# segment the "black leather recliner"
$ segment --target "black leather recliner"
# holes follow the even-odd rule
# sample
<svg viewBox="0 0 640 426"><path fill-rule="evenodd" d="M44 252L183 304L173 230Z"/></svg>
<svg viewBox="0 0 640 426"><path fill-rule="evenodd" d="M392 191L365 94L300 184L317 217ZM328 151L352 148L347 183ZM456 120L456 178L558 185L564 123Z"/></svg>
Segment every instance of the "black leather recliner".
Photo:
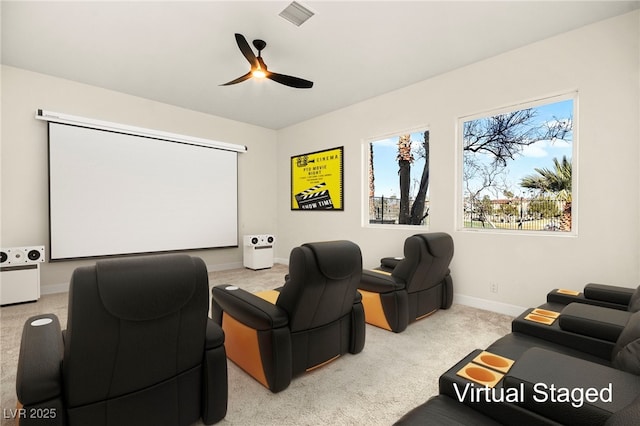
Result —
<svg viewBox="0 0 640 426"><path fill-rule="evenodd" d="M393 258L384 258L379 270L364 270L359 289L362 294L367 323L395 332L402 332L409 324L427 316L439 309L447 309L451 306L453 298L453 285L449 267L454 251L454 245L451 236L445 233L426 233L410 236L404 242L404 258L396 263Z"/></svg>
<svg viewBox="0 0 640 426"><path fill-rule="evenodd" d="M565 338L552 341L518 332L507 334L483 350L474 350L439 378L440 397L419 406L400 420L399 424L416 424L429 418L442 419L447 424L472 421L472 424L495 421L501 424L538 425L578 424L601 425L640 424L640 316L640 312L632 314L615 342L605 341L595 344L599 339L583 335L584 343L578 344L578 335L573 339ZM474 393L468 385L487 386L488 393ZM605 397L593 397L595 390ZM592 392L591 397L585 399L586 392ZM564 390L563 397L557 397ZM606 346L608 351L601 350Z"/></svg>
<svg viewBox="0 0 640 426"><path fill-rule="evenodd" d="M623 287L604 284L590 283L584 286L583 291L579 291L564 289L554 289L547 294L547 303L551 305L566 305L572 303L579 303L633 312L640 310L640 285L635 289L633 288Z"/></svg>
<svg viewBox="0 0 640 426"><path fill-rule="evenodd" d="M608 359L568 346L515 332L506 335L483 350L474 350L439 377L439 396L430 400L403 416L397 425L416 425L422 422L451 425L473 424L542 425L580 424L597 425L623 425L640 424L640 313L636 313L620 336ZM473 391L480 388L487 392Z"/></svg>
<svg viewBox="0 0 640 426"><path fill-rule="evenodd" d="M365 342L364 311L357 288L362 272L362 261L360 248L348 240L305 244L292 250L289 263L289 273L286 283L280 289L252 294L235 286L223 285L215 286L212 290L212 314L214 319L225 330L227 355L231 360L263 385L275 393L287 388L293 377L323 365L348 352L354 354L361 352Z"/></svg>
<svg viewBox="0 0 640 426"><path fill-rule="evenodd" d="M529 308L512 321L512 331L532 336L590 353L608 360L624 328L630 328L635 322L631 320L640 309L640 287L635 289L599 284L587 284L584 289L584 293L569 294L569 290L555 289L547 294L548 302L536 308Z"/></svg>
<svg viewBox="0 0 640 426"><path fill-rule="evenodd" d="M20 419L20 426L33 424L88 425L189 425L201 419L206 424L216 423L227 414L227 370L223 331L208 316L208 277L205 263L199 258L178 254L174 254L98 261L94 266L77 268L70 279L67 328L63 332L56 315L41 315L30 318L24 326L19 358L16 387L19 402L24 405L26 417ZM38 418L27 417L32 413Z"/></svg>
<svg viewBox="0 0 640 426"><path fill-rule="evenodd" d="M577 424L620 426L640 424L640 312L633 313L580 303L572 303L565 307L560 316L546 323L535 316L551 318L553 312L540 310L550 308L549 304L540 306L537 311L529 309L513 321L513 332L502 337L483 350L474 350L439 377L439 395L410 411L395 424L402 425L434 424L453 425L481 424L548 425ZM559 325L563 315L568 316L563 320L571 330L565 330ZM529 315L534 315L535 322L523 319Z"/></svg>

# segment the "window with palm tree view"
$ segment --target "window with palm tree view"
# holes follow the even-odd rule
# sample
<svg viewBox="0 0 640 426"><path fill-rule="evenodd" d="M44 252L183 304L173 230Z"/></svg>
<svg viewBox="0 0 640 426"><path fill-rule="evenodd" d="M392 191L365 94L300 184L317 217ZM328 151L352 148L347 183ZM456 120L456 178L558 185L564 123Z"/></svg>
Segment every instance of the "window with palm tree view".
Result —
<svg viewBox="0 0 640 426"><path fill-rule="evenodd" d="M403 225L427 225L429 212L429 130L424 129L419 131L410 131L390 137L377 140L368 143L368 224Z"/></svg>
<svg viewBox="0 0 640 426"><path fill-rule="evenodd" d="M461 119L462 159L463 227L479 229L502 229L518 231L545 231L568 232L572 231L572 161L574 149L574 115L575 93L521 106L517 110L513 108L490 114Z"/></svg>

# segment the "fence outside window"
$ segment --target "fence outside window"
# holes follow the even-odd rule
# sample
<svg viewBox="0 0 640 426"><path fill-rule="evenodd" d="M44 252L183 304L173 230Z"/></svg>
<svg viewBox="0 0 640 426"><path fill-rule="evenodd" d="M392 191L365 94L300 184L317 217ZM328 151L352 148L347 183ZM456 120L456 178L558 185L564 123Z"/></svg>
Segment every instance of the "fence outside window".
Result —
<svg viewBox="0 0 640 426"><path fill-rule="evenodd" d="M400 209L400 199L396 197L370 197L369 202L369 224L398 224L399 213ZM425 203L425 207L423 213L424 218L421 225L425 225L428 224L429 199ZM409 206L413 205L414 200L412 197L409 201Z"/></svg>
<svg viewBox="0 0 640 426"><path fill-rule="evenodd" d="M569 204L565 199L543 198L521 198L489 200L489 199L477 200L466 198L464 212L464 228L503 229L537 231L570 231L570 229L561 229L561 225L567 214L566 208ZM569 212L568 222L570 224L570 214Z"/></svg>

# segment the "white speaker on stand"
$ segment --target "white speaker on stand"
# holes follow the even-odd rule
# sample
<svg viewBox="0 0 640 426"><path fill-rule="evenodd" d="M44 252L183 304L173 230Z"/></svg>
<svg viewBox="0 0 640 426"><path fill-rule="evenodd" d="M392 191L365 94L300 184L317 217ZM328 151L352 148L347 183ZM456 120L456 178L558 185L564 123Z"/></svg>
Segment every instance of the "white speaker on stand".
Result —
<svg viewBox="0 0 640 426"><path fill-rule="evenodd" d="M243 241L244 250L243 251L243 261L245 267L254 270L270 268L273 266L274 258L273 246L276 238L272 235L264 234L262 235L245 235Z"/></svg>
<svg viewBox="0 0 640 426"><path fill-rule="evenodd" d="M28 247L18 247L14 248L0 249L0 305L4 305L34 301L40 299L40 264L45 261L45 251L44 246L32 246Z"/></svg>

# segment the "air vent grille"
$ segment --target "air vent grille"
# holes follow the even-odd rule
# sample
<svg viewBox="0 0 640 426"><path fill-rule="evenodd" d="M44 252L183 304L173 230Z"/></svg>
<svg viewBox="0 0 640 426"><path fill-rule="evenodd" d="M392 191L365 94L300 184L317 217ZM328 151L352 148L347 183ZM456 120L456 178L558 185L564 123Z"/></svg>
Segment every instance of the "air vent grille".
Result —
<svg viewBox="0 0 640 426"><path fill-rule="evenodd" d="M314 13L308 9L297 2L294 1L286 7L279 15L280 16L297 26L301 25L314 15Z"/></svg>

